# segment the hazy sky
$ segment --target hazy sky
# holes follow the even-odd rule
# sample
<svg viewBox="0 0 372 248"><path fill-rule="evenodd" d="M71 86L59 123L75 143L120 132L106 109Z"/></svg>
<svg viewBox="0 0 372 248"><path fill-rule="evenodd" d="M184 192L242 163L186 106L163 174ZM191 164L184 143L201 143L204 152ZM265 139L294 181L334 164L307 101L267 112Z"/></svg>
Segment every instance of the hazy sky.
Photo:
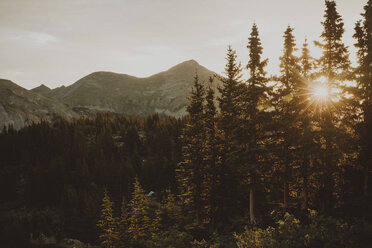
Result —
<svg viewBox="0 0 372 248"><path fill-rule="evenodd" d="M62 85L69 85L91 72L103 70L140 76L147 76L157 72L163 71L176 64L189 59L195 59L202 65L218 73L224 70L226 48L229 43L236 49L243 64L247 63L248 50L246 48L247 40L253 22L257 22L264 48L264 55L271 60L267 68L270 74L276 73L283 42L282 35L288 24L295 28L294 32L299 47L303 42L306 35L309 41L317 40L322 30L321 22L324 14L324 0L59 0L0 0L0 78L9 79L28 89L44 84L52 88ZM338 10L344 19L346 32L344 38L345 43L349 46L353 55L355 50L352 45L354 41L352 38L354 23L358 20L367 0L337 0ZM313 49L313 56L319 56L319 51Z"/></svg>

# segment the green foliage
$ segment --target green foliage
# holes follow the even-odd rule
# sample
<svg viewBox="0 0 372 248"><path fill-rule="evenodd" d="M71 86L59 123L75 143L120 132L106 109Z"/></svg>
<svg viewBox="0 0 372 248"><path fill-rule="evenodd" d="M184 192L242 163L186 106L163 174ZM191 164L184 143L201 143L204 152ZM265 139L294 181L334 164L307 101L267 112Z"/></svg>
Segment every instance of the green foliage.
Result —
<svg viewBox="0 0 372 248"><path fill-rule="evenodd" d="M301 112L296 110L303 106L301 106L303 93L302 90L305 86L300 79L300 71L299 58L293 54L297 50L293 33L293 29L289 25L284 33L284 41L283 54L280 58L280 75L278 78L279 85L275 95L274 102L276 113L276 126L275 130L276 136L276 143L277 147L275 173L279 177L283 187L283 206L286 210L290 205L289 189L294 172L294 165L302 162L297 158L302 157L298 149L302 144L297 140L301 139L301 129L303 128L301 125ZM304 62L306 67L309 67L309 63L306 58ZM305 49L305 55L303 56L308 56ZM282 156L279 154L286 154L286 156Z"/></svg>
<svg viewBox="0 0 372 248"><path fill-rule="evenodd" d="M315 44L323 49L323 53L319 61L320 67L322 74L326 76L329 80L340 79L340 74L348 70L350 65L350 60L349 62L347 47L343 44L342 39L344 32L344 24L340 15L336 9L336 2L332 0L325 0L326 8L324 16L325 19L322 23L324 29L321 35L323 39L324 43L316 42Z"/></svg>
<svg viewBox="0 0 372 248"><path fill-rule="evenodd" d="M260 174L264 175L267 171L263 154L267 154L268 143L265 142L267 129L267 125L271 119L270 114L267 110L269 102L270 89L266 85L267 81L265 67L268 61L262 59L263 48L260 39L257 25L253 24L251 33L248 40L249 58L247 67L250 76L246 84L242 85L240 104L241 108L235 130L235 140L237 147L235 154L235 172L238 176L241 188L240 189L243 193L248 194L245 188L249 188L249 209L250 221L253 225L257 223L256 208L256 192L259 187L260 182ZM247 196L240 194L238 198L242 199L247 198Z"/></svg>
<svg viewBox="0 0 372 248"><path fill-rule="evenodd" d="M219 246L219 244L214 242L208 242L203 239L204 240L199 241L195 240L192 242L192 248L218 248Z"/></svg>
<svg viewBox="0 0 372 248"><path fill-rule="evenodd" d="M130 241L129 226L129 222L128 218L129 214L129 208L126 201L124 197L123 197L121 205L120 217L118 225L118 235L119 233L118 247L128 247L128 245Z"/></svg>
<svg viewBox="0 0 372 248"><path fill-rule="evenodd" d="M174 228L175 227L181 227L181 223L183 222L182 213L182 209L178 200L175 195L170 192L168 192L168 194L166 198L162 201L158 209L157 209L155 218L153 221L153 233L155 233L155 235L159 232L166 230L170 227Z"/></svg>
<svg viewBox="0 0 372 248"><path fill-rule="evenodd" d="M249 84L255 84L259 85L264 86L264 84L267 80L265 77L266 73L264 69L268 62L268 59L262 59L261 57L263 53L263 49L258 30L257 26L254 22L252 28L248 42L247 48L249 49L249 61L247 65L247 69L249 70L250 76L249 81L248 79Z"/></svg>
<svg viewBox="0 0 372 248"><path fill-rule="evenodd" d="M190 102L187 108L189 118L184 130L181 138L183 139L182 154L183 160L178 164L177 171L177 176L179 183L181 192L180 196L186 211L190 214L190 217L196 221L195 225L201 225L203 204L201 193L203 190L203 177L205 172L203 169L204 165L203 156L203 142L205 138L204 125L204 101L205 91L204 87L199 80L196 74L193 87L190 98Z"/></svg>
<svg viewBox="0 0 372 248"><path fill-rule="evenodd" d="M33 124L19 131L10 128L4 133L0 134L0 182L1 186L0 193L4 205L0 211L6 213L16 206L22 206L28 214L33 215L34 210L48 210L55 213L56 218L59 219L58 230L53 228L47 231L51 236L59 236L77 239L89 243L98 243L98 229L96 224L100 214L100 206L102 198L101 192L106 187L111 194L111 199L118 207L123 196L127 199L131 199L131 185L136 174L145 182L143 186L156 192L160 192L169 188L176 190L176 182L174 169L180 158L180 143L179 136L185 120L155 115L143 119L136 117L129 117L121 115L113 115L99 114L95 117L82 118L72 122L58 120L54 123L43 122L38 124ZM30 230L36 231L36 226L32 226ZM43 227L42 232L46 232L47 228ZM23 215L21 210L16 211Z"/></svg>
<svg viewBox="0 0 372 248"><path fill-rule="evenodd" d="M240 113L241 112L239 104L240 92L241 86L242 68L241 64L237 62L237 55L235 50L233 50L231 46L229 46L227 52L225 71L225 77L220 77L221 82L222 80L222 85L218 88L220 96L219 95L218 100L220 111L219 123L219 127L224 133L224 149L228 152L232 149L231 146L232 132L235 128L236 120Z"/></svg>
<svg viewBox="0 0 372 248"><path fill-rule="evenodd" d="M253 248L278 248L282 247L291 248L302 248L307 247L311 248L322 247L369 247L372 243L370 226L362 222L360 223L349 224L345 222L328 217L318 216L315 211L310 211L308 219L303 223L292 215L287 213L277 222L275 227L270 226L265 229L257 228L250 229L246 227L244 232L239 235L235 234L238 248L252 247Z"/></svg>
<svg viewBox="0 0 372 248"><path fill-rule="evenodd" d="M227 52L225 70L225 77L220 77L220 81L222 81L222 85L218 87L219 96L217 97L219 109L219 113L217 121L217 126L220 131L220 146L221 152L220 161L223 172L221 173L219 194L224 197L219 197L219 210L217 213L218 222L225 222L227 217L237 211L237 185L238 185L234 163L236 156L236 135L235 131L242 106L240 104L242 88L242 68L241 63L237 61L237 56L236 51L229 45Z"/></svg>
<svg viewBox="0 0 372 248"><path fill-rule="evenodd" d="M205 123L205 140L203 148L204 164L203 187L204 191L202 193L203 200L205 204L204 207L203 222L207 224L211 228L215 228L218 221L218 207L220 199L221 181L223 172L222 163L222 132L218 128L218 124L217 109L215 105L215 93L209 84L205 98L206 102L204 113ZM213 83L213 78L210 78L210 84Z"/></svg>
<svg viewBox="0 0 372 248"><path fill-rule="evenodd" d="M353 73L356 80L356 85L344 89L350 93L355 97L346 102L351 109L351 116L353 123L358 135L358 139L360 146L359 161L364 174L363 194L368 196L368 182L370 167L372 160L372 110L372 49L372 1L369 0L364 9L364 13L362 14L363 20L357 22L355 26L355 32L353 37L357 40L355 47L359 50L357 51L358 61L358 66Z"/></svg>
<svg viewBox="0 0 372 248"><path fill-rule="evenodd" d="M148 216L147 203L146 195L139 182L138 178L136 178L134 183L134 187L132 195L132 198L129 203L130 213L129 211L128 222L129 222L128 231L132 239L136 241L140 240L149 236L150 226L150 220Z"/></svg>
<svg viewBox="0 0 372 248"><path fill-rule="evenodd" d="M310 51L308 47L308 43L307 38L306 38L301 50L302 52L301 57L299 58L301 66L300 71L304 79L307 80L311 78L311 73L314 68L315 70L316 65L314 59L310 54Z"/></svg>
<svg viewBox="0 0 372 248"><path fill-rule="evenodd" d="M180 231L176 228L173 227L168 230L164 231L153 237L149 240L146 242L145 247L152 248L161 248L165 247L169 248L173 247L182 248L189 248L192 241L192 237L189 233L181 231Z"/></svg>
<svg viewBox="0 0 372 248"><path fill-rule="evenodd" d="M104 196L103 198L101 208L102 206L100 219L97 224L101 231L101 233L99 237L101 239L101 243L102 247L107 248L115 248L116 244L119 239L118 226L118 221L116 217L114 217L113 208L113 202L111 201L109 196L107 190L104 191Z"/></svg>
<svg viewBox="0 0 372 248"><path fill-rule="evenodd" d="M215 101L214 92L212 88L213 78L210 78L210 85L207 91L196 76L189 104L187 109L189 114L189 118L181 138L183 139L184 145L182 149L183 159L179 164L177 170L177 176L179 181L181 194L180 195L185 210L189 212L190 218L195 219L195 225L199 228L206 228L214 226L217 214L218 192L220 186L221 164L221 134L218 129L217 124L217 109L214 102Z"/></svg>

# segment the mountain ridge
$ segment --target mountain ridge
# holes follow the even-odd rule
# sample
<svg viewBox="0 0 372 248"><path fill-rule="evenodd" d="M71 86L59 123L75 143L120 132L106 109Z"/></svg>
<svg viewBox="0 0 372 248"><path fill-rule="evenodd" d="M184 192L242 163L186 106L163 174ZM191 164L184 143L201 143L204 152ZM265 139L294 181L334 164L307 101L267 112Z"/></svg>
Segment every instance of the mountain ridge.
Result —
<svg viewBox="0 0 372 248"><path fill-rule="evenodd" d="M208 81L209 77L215 75L215 73L202 66L194 60L189 60L178 64L164 71L145 77L138 77L125 74L103 71L99 71L88 74L77 81L73 84L63 88L59 87L46 94L45 96L59 100L81 114L87 115L102 111L144 116L155 113L160 113L177 117L186 115L187 97L191 91L191 87L196 73L201 81ZM217 84L221 82L216 80Z"/></svg>
<svg viewBox="0 0 372 248"><path fill-rule="evenodd" d="M11 81L4 79L0 79L0 127L12 125L15 129L19 129L28 124L33 122L37 123L43 120L47 121L51 121L58 117L69 119L77 118L78 114L73 111L60 102L54 99L48 98L40 94L27 90Z"/></svg>
<svg viewBox="0 0 372 248"><path fill-rule="evenodd" d="M187 60L172 67L167 70L145 77L139 77L107 71L96 71L85 76L68 86L62 86L52 89L43 84L30 90L25 89L9 80L0 79L0 126L12 125L17 129L21 128L31 122L50 121L54 118L61 117L68 119L73 119L79 116L90 116L100 112L104 112L143 116L158 113L176 117L180 117L186 114L187 98L190 94L196 72L200 81L207 83L210 77L216 74L194 60ZM215 88L221 83L217 78L212 86Z"/></svg>

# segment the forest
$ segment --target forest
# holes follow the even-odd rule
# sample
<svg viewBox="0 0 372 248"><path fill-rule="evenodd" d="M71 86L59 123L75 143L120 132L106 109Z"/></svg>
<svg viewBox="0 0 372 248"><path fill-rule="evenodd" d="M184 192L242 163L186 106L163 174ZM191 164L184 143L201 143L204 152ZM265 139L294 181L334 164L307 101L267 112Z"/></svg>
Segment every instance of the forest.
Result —
<svg viewBox="0 0 372 248"><path fill-rule="evenodd" d="M227 50L224 76L216 75L207 82L201 82L196 73L187 109L188 115L179 119L155 114L145 118L104 113L69 121L56 117L54 122L35 123L16 131L12 126L4 127L0 135L0 247L75 247L65 240L80 240L79 246L111 248L137 247L214 248L224 247L249 248L346 247L364 248L372 247L372 198L370 185L372 166L372 0L368 0L361 14L361 20L355 24L354 37L358 63L355 67L351 65L348 48L343 42L344 25L334 0L326 0L321 36L315 43L322 51L321 58L313 58L307 42L298 46L291 25L284 30L279 75L269 76L265 68L268 61L264 56L258 26L253 23L247 45L249 56L244 67L237 59L237 53L230 45ZM216 78L223 83L214 91ZM243 79L244 71L250 76Z"/></svg>

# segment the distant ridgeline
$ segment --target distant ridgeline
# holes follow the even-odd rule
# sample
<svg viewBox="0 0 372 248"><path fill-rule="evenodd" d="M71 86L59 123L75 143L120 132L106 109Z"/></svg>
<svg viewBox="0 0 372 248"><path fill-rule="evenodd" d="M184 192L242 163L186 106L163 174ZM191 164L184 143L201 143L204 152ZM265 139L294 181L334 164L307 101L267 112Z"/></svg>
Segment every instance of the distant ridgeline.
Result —
<svg viewBox="0 0 372 248"><path fill-rule="evenodd" d="M200 79L207 82L209 77L215 74L193 60L190 60L177 65L165 71L146 78L139 78L128 75L109 72L96 72L86 76L68 87L64 86L52 89L42 85L29 91L7 80L0 80L0 127L12 125L16 130L30 123L36 123L42 120L49 121L61 117L69 120L82 116L93 116L97 113L117 113L144 117L151 114L157 113L176 117L180 117L186 114L187 97L191 90L193 79L197 73ZM218 86L220 80L215 80L213 88Z"/></svg>

